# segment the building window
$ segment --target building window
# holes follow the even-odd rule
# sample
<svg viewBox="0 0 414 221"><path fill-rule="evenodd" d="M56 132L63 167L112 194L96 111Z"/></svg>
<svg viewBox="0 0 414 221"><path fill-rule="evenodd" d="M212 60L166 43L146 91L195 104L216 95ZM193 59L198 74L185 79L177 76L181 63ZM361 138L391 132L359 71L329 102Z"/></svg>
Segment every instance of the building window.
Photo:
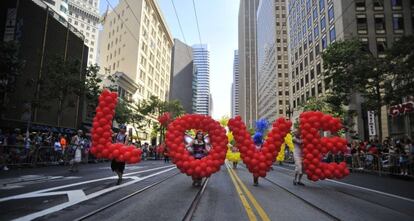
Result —
<svg viewBox="0 0 414 221"><path fill-rule="evenodd" d="M325 0L319 0L319 7L321 12L324 10L325 6Z"/></svg>
<svg viewBox="0 0 414 221"><path fill-rule="evenodd" d="M378 38L376 39L377 43L377 51L378 55L383 54L385 51L387 47L386 40L386 38Z"/></svg>
<svg viewBox="0 0 414 221"><path fill-rule="evenodd" d="M314 28L314 34L316 40L319 36L319 28L317 24Z"/></svg>
<svg viewBox="0 0 414 221"><path fill-rule="evenodd" d="M323 32L325 30L326 26L326 21L325 16L323 16L320 21L321 27L321 32Z"/></svg>
<svg viewBox="0 0 414 221"><path fill-rule="evenodd" d="M330 42L332 43L336 41L336 31L334 26L332 27L331 28L329 32Z"/></svg>
<svg viewBox="0 0 414 221"><path fill-rule="evenodd" d="M312 81L315 77L314 69L312 68L310 72L310 78Z"/></svg>
<svg viewBox="0 0 414 221"><path fill-rule="evenodd" d="M321 69L321 65L319 62L316 67L316 71L317 75L320 75L322 71Z"/></svg>
<svg viewBox="0 0 414 221"><path fill-rule="evenodd" d="M402 0L391 0L392 9L395 9L393 10L397 9L401 9L402 7Z"/></svg>
<svg viewBox="0 0 414 221"><path fill-rule="evenodd" d="M311 0L306 0L306 9L307 13L309 13L311 9Z"/></svg>
<svg viewBox="0 0 414 221"><path fill-rule="evenodd" d="M313 41L313 37L311 31L308 36L308 41L309 45L311 45Z"/></svg>
<svg viewBox="0 0 414 221"><path fill-rule="evenodd" d="M402 14L393 14L393 29L395 33L403 33L404 31L404 22Z"/></svg>
<svg viewBox="0 0 414 221"><path fill-rule="evenodd" d="M311 92L311 96L316 96L315 89L316 88L312 87Z"/></svg>
<svg viewBox="0 0 414 221"><path fill-rule="evenodd" d="M383 5L384 7L384 0L373 0L373 4L374 10L382 10L384 9Z"/></svg>
<svg viewBox="0 0 414 221"><path fill-rule="evenodd" d="M334 21L334 8L332 4L328 10L328 18L330 23Z"/></svg>
<svg viewBox="0 0 414 221"><path fill-rule="evenodd" d="M369 43L368 38L360 38L360 40L361 46L364 51L370 51L369 48Z"/></svg>
<svg viewBox="0 0 414 221"><path fill-rule="evenodd" d="M315 57L317 57L320 53L320 47L319 43L315 45Z"/></svg>
<svg viewBox="0 0 414 221"><path fill-rule="evenodd" d="M357 17L357 27L358 33L365 34L367 33L367 20L365 15L361 15L363 16Z"/></svg>
<svg viewBox="0 0 414 221"><path fill-rule="evenodd" d="M375 15L375 19L374 17L375 23L375 27L376 33L381 34L385 33L385 22L384 15Z"/></svg>
<svg viewBox="0 0 414 221"><path fill-rule="evenodd" d="M315 7L313 11L313 20L315 21L318 17L318 11L316 7Z"/></svg>
<svg viewBox="0 0 414 221"><path fill-rule="evenodd" d="M307 28L309 28L310 29L312 25L312 19L310 16L307 20Z"/></svg>
<svg viewBox="0 0 414 221"><path fill-rule="evenodd" d="M310 62L312 62L314 58L313 52L311 49L309 53L309 58Z"/></svg>
<svg viewBox="0 0 414 221"><path fill-rule="evenodd" d="M309 75L307 73L305 76L305 84L308 84L309 82Z"/></svg>
<svg viewBox="0 0 414 221"><path fill-rule="evenodd" d="M321 40L322 46L322 50L324 50L327 46L327 39L326 35L324 35Z"/></svg>
<svg viewBox="0 0 414 221"><path fill-rule="evenodd" d="M365 5L365 0L356 0L355 3L357 12L358 11L365 11L365 7L366 3Z"/></svg>
<svg viewBox="0 0 414 221"><path fill-rule="evenodd" d="M322 93L322 83L320 83L322 82L318 83L317 88L318 86L318 94L321 95Z"/></svg>

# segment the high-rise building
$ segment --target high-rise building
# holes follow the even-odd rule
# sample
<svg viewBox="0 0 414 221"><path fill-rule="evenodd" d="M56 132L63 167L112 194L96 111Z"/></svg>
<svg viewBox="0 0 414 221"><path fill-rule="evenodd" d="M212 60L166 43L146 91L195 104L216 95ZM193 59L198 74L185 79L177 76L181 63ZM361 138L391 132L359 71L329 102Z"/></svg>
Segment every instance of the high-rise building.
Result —
<svg viewBox="0 0 414 221"><path fill-rule="evenodd" d="M210 67L209 69L210 61L208 46L205 44L201 44L203 45L197 44L199 45L193 45L193 56L195 68L196 70L195 75L195 79L196 86L195 88L196 92L195 97L196 102L195 113L199 114L210 115Z"/></svg>
<svg viewBox="0 0 414 221"><path fill-rule="evenodd" d="M264 118L272 122L278 117L288 115L289 107L289 88L287 42L286 7L284 1L260 1L257 14L257 44L258 70L257 74L258 78L258 101L257 105L258 113L258 118Z"/></svg>
<svg viewBox="0 0 414 221"><path fill-rule="evenodd" d="M103 21L103 28L100 46L99 64L104 75L111 75L117 72L121 72L138 85L138 89L132 92L132 98L136 101L149 98L153 95L163 101L167 100L170 93L171 54L173 43L173 39L164 19L159 6L155 0L121 0L114 10L107 13L106 17ZM151 132L148 127L147 136Z"/></svg>
<svg viewBox="0 0 414 221"><path fill-rule="evenodd" d="M84 103L82 97L71 93L66 94L63 101L43 97L50 88L50 74L48 70L53 64L56 55L66 55L66 60L72 62L76 60L79 61L79 71L70 73L80 79L84 79L87 62L88 49L84 44L84 36L66 22L62 22L59 12L40 0L23 1L9 0L1 0L0 5L0 34L4 43L14 41L19 44L17 60L24 61L24 67L20 70L20 74L14 78L10 77L13 81L8 90L0 90L2 109L0 123L0 128L25 128L30 125L30 131L40 131L45 132L50 131L62 133L73 133L85 123ZM43 106L33 105L35 101L42 101ZM63 102L63 109L58 111L59 102Z"/></svg>
<svg viewBox="0 0 414 221"><path fill-rule="evenodd" d="M195 90L195 86L193 82L193 76L195 72L195 69L193 64L192 47L187 45L179 40L174 38L174 45L172 53L171 79L170 100L176 100L180 101L186 113L193 113L193 99L195 99L195 95L194 90Z"/></svg>
<svg viewBox="0 0 414 221"><path fill-rule="evenodd" d="M294 110L294 116L298 116L300 110L299 106L313 96L322 96L326 93L323 75L323 61L320 55L330 44L338 40L357 38L376 56L384 56L385 49L401 36L413 34L413 18L412 14L414 7L413 1L407 0L348 0L338 1L326 0L310 1L288 0L288 24L289 28L290 72L292 95L291 100ZM364 123L367 119L367 111L361 108L362 99L358 96L353 96L349 109L357 111L356 130L362 139L368 139L367 127ZM382 124L384 138L389 136L387 114L384 106Z"/></svg>
<svg viewBox="0 0 414 221"><path fill-rule="evenodd" d="M85 43L89 49L88 61L88 65L97 64L98 40L98 28L100 15L99 14L99 0L69 0L69 15L68 22L84 35L85 39Z"/></svg>
<svg viewBox="0 0 414 221"><path fill-rule="evenodd" d="M239 59L238 50L235 50L234 52L233 67L233 77L231 105L231 116L234 117L238 115L240 115L240 91L240 83L239 64Z"/></svg>
<svg viewBox="0 0 414 221"><path fill-rule="evenodd" d="M56 12L59 17L58 20L62 22L68 21L69 8L68 4L68 0L41 0L45 3L54 11Z"/></svg>
<svg viewBox="0 0 414 221"><path fill-rule="evenodd" d="M240 83L239 87L240 99L239 106L240 104L240 114L242 118L248 126L253 126L257 118L257 83L256 78L257 72L256 63L257 65L256 43L256 29L257 11L259 0L241 0L240 3L238 23L238 37L239 63Z"/></svg>

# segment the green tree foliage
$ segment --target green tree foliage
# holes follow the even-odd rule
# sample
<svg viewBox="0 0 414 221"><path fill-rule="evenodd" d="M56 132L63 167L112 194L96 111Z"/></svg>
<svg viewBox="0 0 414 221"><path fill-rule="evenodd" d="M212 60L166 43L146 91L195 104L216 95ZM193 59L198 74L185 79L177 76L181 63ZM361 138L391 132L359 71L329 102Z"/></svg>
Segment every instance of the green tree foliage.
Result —
<svg viewBox="0 0 414 221"><path fill-rule="evenodd" d="M385 84L386 90L385 99L387 104L396 104L400 103L402 98L410 96L414 96L414 35L402 37L399 41L394 42L393 46L387 51L387 56L385 60L388 64L386 66L389 75Z"/></svg>
<svg viewBox="0 0 414 221"><path fill-rule="evenodd" d="M414 36L406 36L397 41L387 52L385 58L379 58L373 55L370 51L363 47L358 40L348 40L336 42L329 46L322 56L324 63L326 84L330 90L327 97L327 102L334 106L338 107L349 104L351 96L357 92L363 96L366 109L375 111L378 116L378 124L381 125L382 106L400 102L402 98L414 95ZM379 127L379 138L382 138L382 127Z"/></svg>
<svg viewBox="0 0 414 221"><path fill-rule="evenodd" d="M102 78L99 74L100 67L97 65L92 65L88 67L87 67L86 71L85 88L85 95L88 101L97 103L98 99L99 96L102 91L102 87L101 86L102 82Z"/></svg>
<svg viewBox="0 0 414 221"><path fill-rule="evenodd" d="M15 91L16 82L18 77L21 73L22 69L24 68L25 62L19 58L19 49L20 45L14 41L7 42L1 42L0 45L0 104L0 110L2 110L5 105L7 93Z"/></svg>
<svg viewBox="0 0 414 221"><path fill-rule="evenodd" d="M80 60L66 60L61 57L54 57L47 65L47 70L46 74L42 76L41 83L41 88L40 99L39 103L50 104L50 102L55 103L57 107L57 125L60 126L64 107L69 106L75 106L75 99L72 99L76 96L81 96L84 88L84 80L81 73Z"/></svg>

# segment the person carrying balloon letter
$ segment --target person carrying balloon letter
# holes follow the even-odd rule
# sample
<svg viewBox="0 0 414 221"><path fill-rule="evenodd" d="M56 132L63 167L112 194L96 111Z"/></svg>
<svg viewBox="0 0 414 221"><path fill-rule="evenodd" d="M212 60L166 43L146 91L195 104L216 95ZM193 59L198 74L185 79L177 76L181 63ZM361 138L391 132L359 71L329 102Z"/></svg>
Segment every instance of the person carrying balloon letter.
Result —
<svg viewBox="0 0 414 221"><path fill-rule="evenodd" d="M204 158L208 154L210 146L207 138L206 140L205 137L202 131L197 131L197 132L194 139L191 138L191 140L186 146L187 150L191 153L194 158L199 160L200 159ZM202 180L202 178L193 177L193 181L192 185L196 187L201 186Z"/></svg>
<svg viewBox="0 0 414 221"><path fill-rule="evenodd" d="M294 153L295 171L295 175L293 183L295 185L300 185L304 186L304 182L303 184L301 181L303 175L302 166L302 148L301 150L302 141L300 138L300 133L298 129L294 132L293 142L294 146Z"/></svg>
<svg viewBox="0 0 414 221"><path fill-rule="evenodd" d="M111 168L118 176L118 180L116 184L116 185L120 185L122 181L122 177L124 172L125 166L125 162L120 162L118 161L114 158L111 163ZM121 143L127 145L128 143L128 136L126 133L126 127L125 125L121 125L120 127L120 131L114 136L114 142L117 143Z"/></svg>

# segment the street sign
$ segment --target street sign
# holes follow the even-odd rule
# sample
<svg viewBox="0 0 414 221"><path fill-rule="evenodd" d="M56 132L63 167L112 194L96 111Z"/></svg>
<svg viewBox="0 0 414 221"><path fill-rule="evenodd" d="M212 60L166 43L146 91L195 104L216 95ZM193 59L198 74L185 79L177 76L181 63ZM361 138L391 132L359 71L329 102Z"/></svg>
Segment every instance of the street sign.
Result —
<svg viewBox="0 0 414 221"><path fill-rule="evenodd" d="M375 112L373 111L368 111L368 128L369 136L375 136L376 134L376 129L375 116Z"/></svg>

